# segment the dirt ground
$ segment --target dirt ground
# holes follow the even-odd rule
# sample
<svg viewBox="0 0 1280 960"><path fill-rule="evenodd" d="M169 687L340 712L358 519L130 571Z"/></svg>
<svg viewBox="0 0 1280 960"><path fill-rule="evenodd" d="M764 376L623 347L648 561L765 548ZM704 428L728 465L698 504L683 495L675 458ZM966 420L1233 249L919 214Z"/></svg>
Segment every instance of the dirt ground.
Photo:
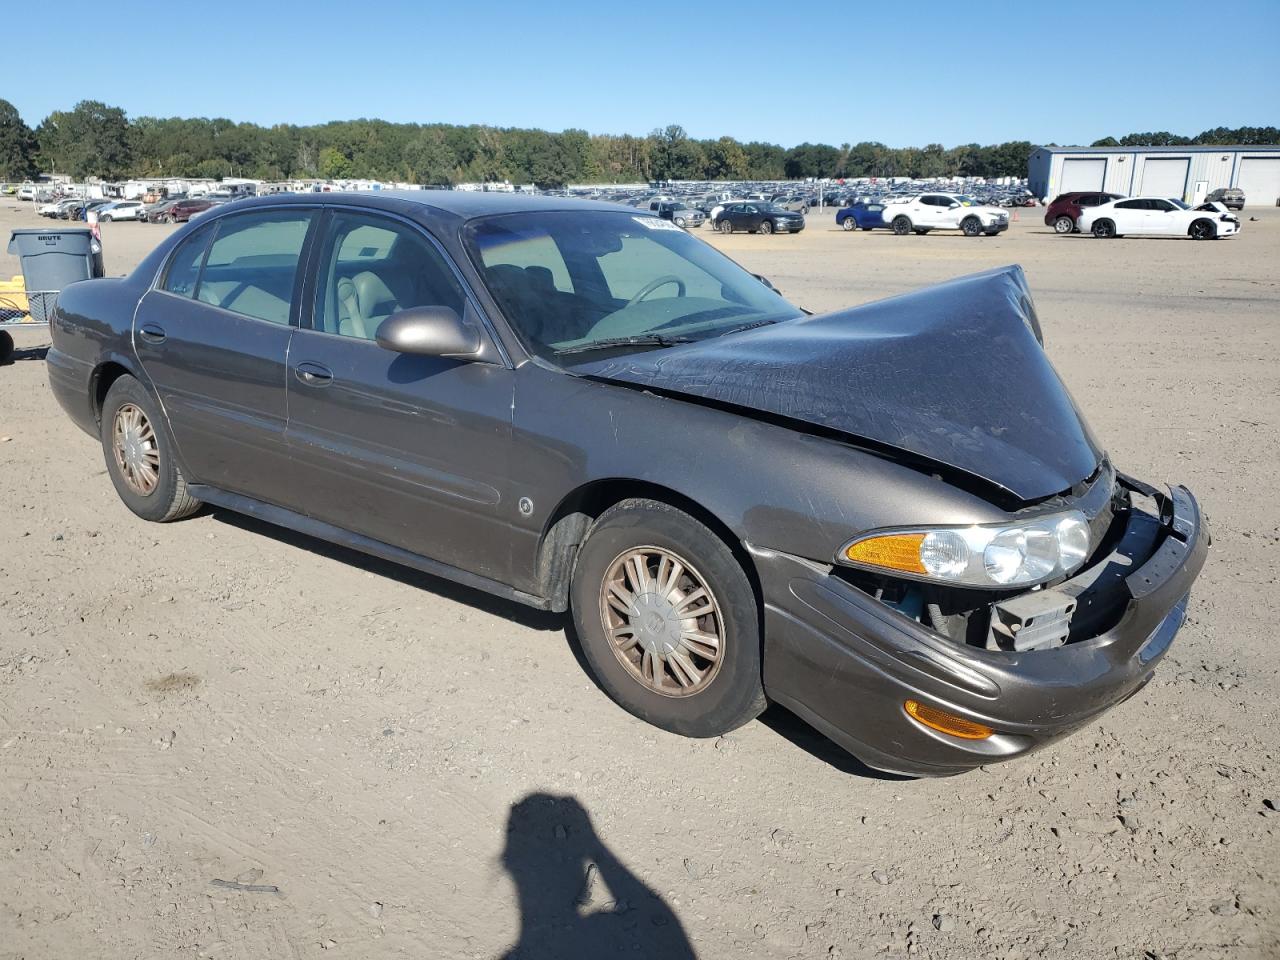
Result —
<svg viewBox="0 0 1280 960"><path fill-rule="evenodd" d="M1013 261L1026 267L1053 359L1119 467L1144 479L1187 482L1209 512L1215 542L1184 628L1150 686L1088 728L1050 750L954 779L912 781L875 777L780 709L718 741L687 741L635 721L596 690L567 640L565 622L216 510L164 527L139 522L115 498L96 443L69 424L47 389L41 330L21 332L17 361L0 369L0 957L549 957L853 958L908 955L931 958L1272 958L1280 956L1280 683L1275 618L1280 547L1280 210L1246 210L1243 235L1224 241L1055 237L1030 209L1000 238L844 233L819 214L799 237L702 236L819 312ZM124 273L171 228L121 222L103 226L108 272ZM0 231L41 223L27 204L0 201ZM0 256L0 277L17 271L13 258Z"/></svg>

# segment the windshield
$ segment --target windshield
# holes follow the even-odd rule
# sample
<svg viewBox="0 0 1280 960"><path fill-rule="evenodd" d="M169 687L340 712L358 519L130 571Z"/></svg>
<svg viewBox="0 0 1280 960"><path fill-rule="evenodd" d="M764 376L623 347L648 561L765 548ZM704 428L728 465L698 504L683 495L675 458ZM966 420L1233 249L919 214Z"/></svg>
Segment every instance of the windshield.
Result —
<svg viewBox="0 0 1280 960"><path fill-rule="evenodd" d="M528 348L541 356L591 355L591 350L653 348L674 342L718 336L743 326L798 317L801 311L722 254L669 221L650 216L603 212L529 212L478 219L468 225L463 238L493 297ZM617 342L645 337L643 344Z"/></svg>
<svg viewBox="0 0 1280 960"><path fill-rule="evenodd" d="M954 198L959 201L964 206L974 206L979 205L977 200L970 196L966 195L958 195Z"/></svg>

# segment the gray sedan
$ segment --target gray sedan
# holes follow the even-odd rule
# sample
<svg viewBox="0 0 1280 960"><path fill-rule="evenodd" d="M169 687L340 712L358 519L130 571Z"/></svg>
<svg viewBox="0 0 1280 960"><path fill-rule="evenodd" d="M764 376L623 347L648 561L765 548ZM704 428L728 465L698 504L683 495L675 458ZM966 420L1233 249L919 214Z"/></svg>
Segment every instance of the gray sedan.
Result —
<svg viewBox="0 0 1280 960"><path fill-rule="evenodd" d="M689 737L715 737L755 718L771 700L787 706L875 768L918 775L947 775L1027 753L1085 725L1148 681L1179 627L1209 542L1196 501L1184 487L1155 487L1116 471L1043 353L1040 327L1020 269L1007 267L856 309L810 317L763 281L660 216L603 203L484 194L426 193L277 196L223 205L169 237L128 277L72 284L58 299L47 366L54 394L74 421L100 441L110 478L123 502L144 520L175 521L207 505L242 512L545 610L568 612L601 688L636 717Z"/></svg>

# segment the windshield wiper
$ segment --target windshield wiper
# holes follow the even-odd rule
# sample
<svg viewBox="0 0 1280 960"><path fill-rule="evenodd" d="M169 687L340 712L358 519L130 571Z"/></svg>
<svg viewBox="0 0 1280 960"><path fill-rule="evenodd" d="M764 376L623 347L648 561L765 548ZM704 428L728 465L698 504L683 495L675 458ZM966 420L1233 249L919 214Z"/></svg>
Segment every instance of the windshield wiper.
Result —
<svg viewBox="0 0 1280 960"><path fill-rule="evenodd" d="M607 338L562 349L556 351L556 355L566 355L624 346L646 346L669 347L677 344L693 342L693 338L682 336L669 336L654 334L625 337Z"/></svg>

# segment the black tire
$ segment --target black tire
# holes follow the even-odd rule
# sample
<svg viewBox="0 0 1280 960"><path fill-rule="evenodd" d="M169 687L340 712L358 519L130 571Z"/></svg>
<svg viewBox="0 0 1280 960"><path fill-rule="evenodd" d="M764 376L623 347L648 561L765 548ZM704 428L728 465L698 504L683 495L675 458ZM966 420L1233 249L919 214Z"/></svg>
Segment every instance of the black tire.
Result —
<svg viewBox="0 0 1280 960"><path fill-rule="evenodd" d="M765 220L760 223L758 228L758 232L765 235L773 234L774 230L774 225L772 221Z"/></svg>
<svg viewBox="0 0 1280 960"><path fill-rule="evenodd" d="M667 504L637 498L614 505L595 522L576 558L571 586L571 607L582 650L601 686L616 703L635 716L661 728L687 737L715 737L757 718L767 705L762 684L759 608L749 580L727 544L697 519ZM667 550L693 565L717 605L722 644L720 664L703 688L684 696L664 695L634 675L606 631L606 613L600 597L610 571L621 558L635 548Z"/></svg>
<svg viewBox="0 0 1280 960"><path fill-rule="evenodd" d="M106 223L113 222L113 217L109 214L105 214L100 218L100 222Z"/></svg>
<svg viewBox="0 0 1280 960"><path fill-rule="evenodd" d="M1202 218L1192 222L1189 231L1189 236L1194 240L1211 240L1216 238L1216 228L1212 221Z"/></svg>
<svg viewBox="0 0 1280 960"><path fill-rule="evenodd" d="M131 376L123 375L112 384L104 400L100 422L100 436L108 473L120 498L131 511L141 518L155 522L168 522L184 518L196 512L203 504L189 493L188 486L174 455L174 445L158 405L141 383ZM126 477L125 470L115 452L114 436L117 413L127 406L139 410L152 430L151 448L158 459L154 488L145 493L139 492Z"/></svg>
<svg viewBox="0 0 1280 960"><path fill-rule="evenodd" d="M1104 239L1111 239L1117 236L1114 222L1108 219L1103 218L1094 222L1092 226L1092 233L1095 238Z"/></svg>
<svg viewBox="0 0 1280 960"><path fill-rule="evenodd" d="M8 331L0 330L0 366L10 362L15 349L15 345L12 337Z"/></svg>
<svg viewBox="0 0 1280 960"><path fill-rule="evenodd" d="M961 229L965 236L970 237L977 237L984 231L980 220L976 217L968 217L961 222Z"/></svg>
<svg viewBox="0 0 1280 960"><path fill-rule="evenodd" d="M856 221L851 217L849 217L842 221L841 227L846 231L853 231L857 228Z"/></svg>
<svg viewBox="0 0 1280 960"><path fill-rule="evenodd" d="M891 226L894 234L900 236L907 236L912 230L912 225L910 219L904 215L899 215L892 220Z"/></svg>
<svg viewBox="0 0 1280 960"><path fill-rule="evenodd" d="M1056 233L1062 235L1071 234L1075 229L1075 221L1069 215L1060 215L1055 220L1053 226Z"/></svg>
<svg viewBox="0 0 1280 960"><path fill-rule="evenodd" d="M722 233L727 235L733 233L733 224L726 218L722 218L717 224L717 229Z"/></svg>

